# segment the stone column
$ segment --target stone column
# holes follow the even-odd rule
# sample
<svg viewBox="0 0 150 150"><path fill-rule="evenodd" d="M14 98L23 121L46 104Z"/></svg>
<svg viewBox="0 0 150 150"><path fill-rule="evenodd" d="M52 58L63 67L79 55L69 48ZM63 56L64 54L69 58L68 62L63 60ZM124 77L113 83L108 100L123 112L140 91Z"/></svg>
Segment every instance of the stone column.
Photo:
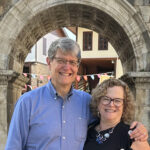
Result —
<svg viewBox="0 0 150 150"><path fill-rule="evenodd" d="M18 73L15 72L11 70L0 70L0 131L1 139L0 146L2 150L4 150L5 145L7 137L8 128L10 121L14 106L15 103L18 98L21 94L22 87L23 87L28 80L29 79L27 79Z"/></svg>
<svg viewBox="0 0 150 150"><path fill-rule="evenodd" d="M141 122L145 125L149 132L149 143L150 141L150 72L129 72L127 73L120 78L127 83L133 92L135 96L136 104L136 114L135 119Z"/></svg>

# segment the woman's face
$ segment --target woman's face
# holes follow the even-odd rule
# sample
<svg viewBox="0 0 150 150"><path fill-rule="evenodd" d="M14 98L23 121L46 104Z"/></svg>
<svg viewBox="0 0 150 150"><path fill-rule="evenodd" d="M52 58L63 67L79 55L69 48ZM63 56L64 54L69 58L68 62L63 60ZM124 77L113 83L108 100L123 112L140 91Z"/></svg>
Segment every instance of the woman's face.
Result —
<svg viewBox="0 0 150 150"><path fill-rule="evenodd" d="M120 121L123 111L123 106L124 92L123 88L120 86L113 86L115 87L111 87L107 89L107 92L106 97L102 98L101 99L98 106L98 109L100 113L101 119L101 121L117 122L121 122ZM109 104L105 104L111 99L109 98L113 99L113 100L111 100ZM115 103L114 105L114 98L115 99ZM115 106L118 105L119 102L119 106Z"/></svg>

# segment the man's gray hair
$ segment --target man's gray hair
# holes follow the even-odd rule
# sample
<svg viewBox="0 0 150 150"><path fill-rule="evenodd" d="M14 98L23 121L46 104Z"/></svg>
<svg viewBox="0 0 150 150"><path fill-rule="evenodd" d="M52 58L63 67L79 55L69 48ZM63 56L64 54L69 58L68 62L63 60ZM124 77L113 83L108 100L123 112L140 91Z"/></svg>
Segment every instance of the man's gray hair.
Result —
<svg viewBox="0 0 150 150"><path fill-rule="evenodd" d="M79 62L81 58L81 53L80 48L77 42L69 38L68 38L64 37L66 38L61 38L56 40L53 42L52 43L49 48L48 53L48 57L51 59L53 59L55 56L58 50L60 50L65 53L68 52L73 54L78 58Z"/></svg>

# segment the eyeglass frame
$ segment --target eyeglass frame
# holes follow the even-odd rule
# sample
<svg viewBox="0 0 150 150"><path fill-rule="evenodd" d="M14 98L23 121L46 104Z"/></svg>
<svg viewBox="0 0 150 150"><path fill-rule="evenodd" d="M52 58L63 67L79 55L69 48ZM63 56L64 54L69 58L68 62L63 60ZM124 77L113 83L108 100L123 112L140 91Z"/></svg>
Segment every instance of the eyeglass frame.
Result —
<svg viewBox="0 0 150 150"><path fill-rule="evenodd" d="M124 99L118 98L111 98L107 96L101 96L100 98L100 102L102 102L103 105L108 105L112 102L110 101L113 101L113 104L118 107L122 106L124 102ZM108 104L104 104L103 102L105 102L101 100L106 97L108 100L109 98L109 103ZM115 100L120 100L121 103L118 105L116 105ZM105 100L106 100L106 99L105 98Z"/></svg>
<svg viewBox="0 0 150 150"><path fill-rule="evenodd" d="M69 65L71 65L73 67L79 67L80 61L79 60L75 61L76 60L67 60L63 58L59 57L54 57L52 58L56 60L58 64L66 65L68 61Z"/></svg>

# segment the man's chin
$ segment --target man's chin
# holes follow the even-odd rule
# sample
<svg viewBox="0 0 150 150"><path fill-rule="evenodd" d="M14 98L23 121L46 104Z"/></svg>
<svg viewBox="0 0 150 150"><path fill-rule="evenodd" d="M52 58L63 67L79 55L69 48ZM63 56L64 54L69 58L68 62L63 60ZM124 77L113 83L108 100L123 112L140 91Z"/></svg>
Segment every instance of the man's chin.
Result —
<svg viewBox="0 0 150 150"><path fill-rule="evenodd" d="M62 80L61 84L64 86L71 86L72 84L72 82L69 82L65 81L63 82Z"/></svg>

